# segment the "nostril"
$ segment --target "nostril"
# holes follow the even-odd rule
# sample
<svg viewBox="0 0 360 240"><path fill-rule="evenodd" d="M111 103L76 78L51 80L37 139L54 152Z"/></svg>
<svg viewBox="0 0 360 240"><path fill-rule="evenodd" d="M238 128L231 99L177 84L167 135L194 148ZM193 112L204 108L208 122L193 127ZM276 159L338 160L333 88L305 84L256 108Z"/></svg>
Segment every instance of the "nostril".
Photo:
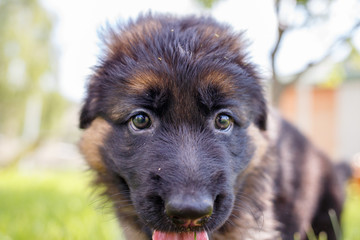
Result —
<svg viewBox="0 0 360 240"><path fill-rule="evenodd" d="M151 173L150 177L151 179L152 180L156 182L158 182L162 179L161 178L158 174L154 173Z"/></svg>
<svg viewBox="0 0 360 240"><path fill-rule="evenodd" d="M202 197L184 196L179 197L174 197L167 201L165 208L166 214L172 219L175 224L179 225L183 225L190 220L197 220L193 222L199 223L197 222L203 223L203 220L207 218L212 215L213 209L213 200L209 197Z"/></svg>
<svg viewBox="0 0 360 240"><path fill-rule="evenodd" d="M171 217L172 222L176 224L177 225L181 226L182 225L186 225L187 221L188 220L180 218L178 217L175 216Z"/></svg>
<svg viewBox="0 0 360 240"><path fill-rule="evenodd" d="M223 202L224 196L225 195L220 194L218 195L217 195L214 202L214 206L215 210L219 208L221 204L222 200Z"/></svg>

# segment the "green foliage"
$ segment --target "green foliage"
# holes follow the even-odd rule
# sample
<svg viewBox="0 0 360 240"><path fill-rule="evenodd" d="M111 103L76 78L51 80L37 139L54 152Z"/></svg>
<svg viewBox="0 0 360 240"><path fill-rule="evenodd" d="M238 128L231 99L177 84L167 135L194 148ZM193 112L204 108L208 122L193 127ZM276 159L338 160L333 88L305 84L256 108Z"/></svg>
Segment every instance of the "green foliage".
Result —
<svg viewBox="0 0 360 240"><path fill-rule="evenodd" d="M329 75L326 79L327 80L318 85L323 88L335 88L341 85L343 82L345 78L345 72L343 68L342 64L335 64L333 68Z"/></svg>
<svg viewBox="0 0 360 240"><path fill-rule="evenodd" d="M102 208L102 202L96 194L91 194L89 186L89 177L82 173L53 173L23 174L15 172L0 172L0 240L10 239L23 240L34 239L38 240L83 239L91 240L104 239L119 239L120 235L115 217L111 213L111 209L109 205Z"/></svg>
<svg viewBox="0 0 360 240"><path fill-rule="evenodd" d="M54 125L54 124L58 123L66 109L69 107L69 104L60 93L56 92L49 92L51 93L44 94L43 97L43 109L41 117L42 126L42 130L41 134L46 135L54 135L56 134L58 130Z"/></svg>
<svg viewBox="0 0 360 240"><path fill-rule="evenodd" d="M310 1L308 0L296 0L297 4L301 5L305 5Z"/></svg>
<svg viewBox="0 0 360 240"><path fill-rule="evenodd" d="M0 107L1 111L0 118L0 133L13 136L19 136L23 134L26 117L26 112L32 109L28 104L34 99L38 99L32 104L38 104L37 108L40 109L38 116L34 116L40 118L39 131L38 135L46 135L58 126L59 117L52 114L62 114L67 101L56 92L56 71L55 67L56 55L50 40L51 36L52 22L51 18L43 8L39 4L37 0L2 0L0 3ZM48 105L54 103L58 104L51 107Z"/></svg>
<svg viewBox="0 0 360 240"><path fill-rule="evenodd" d="M221 1L222 0L194 0L199 3L200 3L200 5L207 9L211 9L215 4Z"/></svg>

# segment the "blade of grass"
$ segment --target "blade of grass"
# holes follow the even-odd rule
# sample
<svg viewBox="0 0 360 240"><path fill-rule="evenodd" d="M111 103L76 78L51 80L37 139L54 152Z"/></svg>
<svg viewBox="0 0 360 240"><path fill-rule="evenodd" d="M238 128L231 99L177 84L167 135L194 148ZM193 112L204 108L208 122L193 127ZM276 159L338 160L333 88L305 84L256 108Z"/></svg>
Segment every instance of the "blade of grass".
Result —
<svg viewBox="0 0 360 240"><path fill-rule="evenodd" d="M310 227L308 231L306 233L309 240L317 240L316 236L312 227Z"/></svg>
<svg viewBox="0 0 360 240"><path fill-rule="evenodd" d="M336 213L333 209L330 209L328 213L330 217L332 225L333 228L335 233L336 237L337 240L341 240L342 238L342 236L340 226Z"/></svg>
<svg viewBox="0 0 360 240"><path fill-rule="evenodd" d="M319 240L327 240L327 236L326 232L320 232L319 236Z"/></svg>

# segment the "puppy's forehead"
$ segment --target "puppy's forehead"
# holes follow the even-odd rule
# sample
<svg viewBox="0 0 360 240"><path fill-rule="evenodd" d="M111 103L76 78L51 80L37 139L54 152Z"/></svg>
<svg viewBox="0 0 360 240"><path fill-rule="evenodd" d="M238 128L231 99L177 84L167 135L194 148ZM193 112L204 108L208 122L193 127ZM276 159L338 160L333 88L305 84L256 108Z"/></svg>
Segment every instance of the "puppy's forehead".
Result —
<svg viewBox="0 0 360 240"><path fill-rule="evenodd" d="M208 89L211 89L226 93L230 96L235 89L229 71L222 71L222 67L231 64L236 65L244 57L241 50L243 46L240 35L232 34L229 27L217 24L210 19L187 18L180 20L167 16L159 18L144 17L117 32L111 31L106 42L108 49L105 59L113 63L119 63L121 71L125 72L127 88L131 93L138 94L145 93L150 89L168 89L176 99L185 100L184 96Z"/></svg>
<svg viewBox="0 0 360 240"><path fill-rule="evenodd" d="M137 99L136 103L145 107L161 109L166 106L177 107L174 105L189 106L193 108L204 107L210 110L216 105L222 104L225 100L233 97L235 92L236 87L233 83L232 77L221 71L213 69L207 69L207 72L192 73L188 75L184 72L174 72L170 74L159 71L155 73L151 71L144 71L135 73L129 80L128 91Z"/></svg>
<svg viewBox="0 0 360 240"><path fill-rule="evenodd" d="M229 27L216 24L211 19L200 19L188 18L181 20L169 18L160 19L144 18L123 28L118 33L113 28L105 42L108 49L105 53L103 64L99 68L94 79L102 81L98 84L103 85L100 89L108 89L99 98L105 111L105 115L109 115L111 119L124 121L137 108L148 108L163 113L166 108L179 115L197 115L199 110L203 110L207 113L220 108L226 108L230 105L244 106L253 90L245 86L252 80L256 86L256 79L253 75L252 66L243 61L246 54L242 52L243 44L240 36L231 32Z"/></svg>
<svg viewBox="0 0 360 240"><path fill-rule="evenodd" d="M198 120L200 116L206 116L212 112L220 108L227 107L231 104L230 101L234 102L236 98L232 97L234 89L231 79L231 77L220 71L214 71L200 72L198 75L175 72L172 73L159 71L151 71L143 69L140 71L134 71L132 75L126 80L126 84L118 86L112 91L116 94L109 98L111 102L108 106L107 116L112 120L123 122L127 120L132 113L141 109L149 110L160 117L169 118L169 123L175 121L188 121L192 122ZM231 105L238 105L236 102Z"/></svg>
<svg viewBox="0 0 360 240"><path fill-rule="evenodd" d="M192 121L199 117L199 113L204 116L221 108L227 108L231 105L239 105L236 97L238 89L236 77L215 65L210 64L204 65L204 63L193 61L190 65L183 67L175 66L168 62L162 59L155 63L145 63L139 64L137 68L132 69L131 73L126 79L122 80L123 84L117 85L116 89L113 89L116 94L112 97L109 114L111 119L115 121L120 120L124 121L128 118L129 114L139 109L148 109L160 116L178 120L185 119Z"/></svg>

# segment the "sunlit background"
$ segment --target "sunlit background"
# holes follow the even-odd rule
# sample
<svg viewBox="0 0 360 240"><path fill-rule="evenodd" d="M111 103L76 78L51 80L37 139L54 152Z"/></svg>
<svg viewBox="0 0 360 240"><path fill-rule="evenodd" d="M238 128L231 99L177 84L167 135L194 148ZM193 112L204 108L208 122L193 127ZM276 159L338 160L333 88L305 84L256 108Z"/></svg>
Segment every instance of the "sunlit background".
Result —
<svg viewBox="0 0 360 240"><path fill-rule="evenodd" d="M319 147L336 161L360 161L360 0L184 0L180 1L150 0L0 0L0 240L17 239L120 239L120 234L109 205L88 187L91 179L76 145L81 133L78 127L78 117L87 77L91 74L91 66L96 64L101 42L98 37L99 30L107 24L122 24L141 13L172 13L178 15L209 15L232 26L237 31L244 31L249 43L249 55L262 74L270 103L279 109L286 118L296 125ZM344 239L360 240L360 188L350 184L342 228Z"/></svg>

